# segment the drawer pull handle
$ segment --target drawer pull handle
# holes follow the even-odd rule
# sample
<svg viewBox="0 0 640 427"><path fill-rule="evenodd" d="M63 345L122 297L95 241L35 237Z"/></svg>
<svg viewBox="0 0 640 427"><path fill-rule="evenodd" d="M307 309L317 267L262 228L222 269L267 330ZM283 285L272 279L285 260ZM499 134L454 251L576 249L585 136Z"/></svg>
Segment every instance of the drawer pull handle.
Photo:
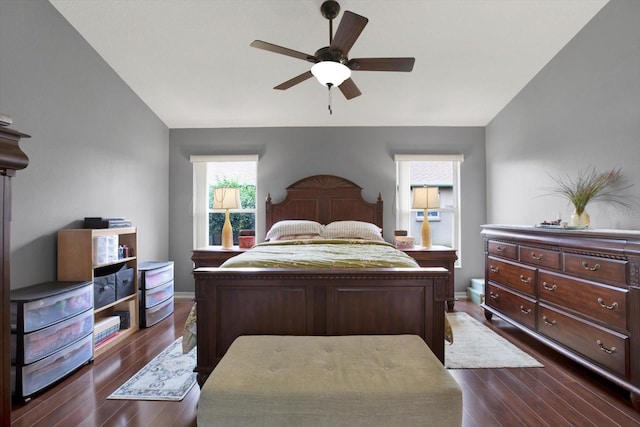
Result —
<svg viewBox="0 0 640 427"><path fill-rule="evenodd" d="M609 354L611 354L617 352L617 351L616 347L606 348L603 344L601 340L597 340L596 342L600 349L601 350L606 353Z"/></svg>
<svg viewBox="0 0 640 427"><path fill-rule="evenodd" d="M506 249L505 248L501 246L497 246L496 249L499 252L504 252Z"/></svg>
<svg viewBox="0 0 640 427"><path fill-rule="evenodd" d="M489 297L495 300L498 300L499 299L499 295L492 292L491 291Z"/></svg>
<svg viewBox="0 0 640 427"><path fill-rule="evenodd" d="M490 266L490 272L495 273L499 273L499 267Z"/></svg>
<svg viewBox="0 0 640 427"><path fill-rule="evenodd" d="M609 310L613 310L617 309L619 305L618 304L617 302L614 302L610 305L606 305L603 300L602 298L598 298L597 301L601 307Z"/></svg>
<svg viewBox="0 0 640 427"><path fill-rule="evenodd" d="M528 308L530 309L525 309L523 305L520 305L520 310L523 314L528 315L531 313L532 309Z"/></svg>
<svg viewBox="0 0 640 427"><path fill-rule="evenodd" d="M601 266L599 265L601 264L597 263L592 267L590 267L588 263L586 261L582 261L582 266L586 269L590 271L595 271L599 270Z"/></svg>
<svg viewBox="0 0 640 427"><path fill-rule="evenodd" d="M525 278L524 275L520 275L520 281L524 283L530 283L532 282L532 278L531 277Z"/></svg>
<svg viewBox="0 0 640 427"><path fill-rule="evenodd" d="M553 291L557 289L557 285L555 284L554 284L551 286L550 287L546 281L543 282L543 287L544 289L549 291Z"/></svg>
<svg viewBox="0 0 640 427"><path fill-rule="evenodd" d="M543 319L544 323L550 326L556 326L556 321L554 320L549 321L546 315L542 317L544 318Z"/></svg>
<svg viewBox="0 0 640 427"><path fill-rule="evenodd" d="M536 254L532 252L531 255L532 258L536 260L542 260L543 258L543 254L541 253L540 255L536 255Z"/></svg>

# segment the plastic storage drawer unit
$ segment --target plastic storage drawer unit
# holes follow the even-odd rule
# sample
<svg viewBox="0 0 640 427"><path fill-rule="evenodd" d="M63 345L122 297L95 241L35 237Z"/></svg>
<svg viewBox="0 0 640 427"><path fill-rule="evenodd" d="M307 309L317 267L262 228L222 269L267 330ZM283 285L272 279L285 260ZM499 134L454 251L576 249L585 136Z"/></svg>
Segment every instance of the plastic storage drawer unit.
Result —
<svg viewBox="0 0 640 427"><path fill-rule="evenodd" d="M93 360L93 285L92 281L78 282L48 282L11 291L11 374L11 388L16 397L23 401L29 400L32 394L54 383L81 366Z"/></svg>
<svg viewBox="0 0 640 427"><path fill-rule="evenodd" d="M140 290L140 327L149 327L157 323L170 315L173 311L174 284L173 279L174 269L174 265L172 261L162 262L149 261L145 262L141 262L138 267Z"/></svg>

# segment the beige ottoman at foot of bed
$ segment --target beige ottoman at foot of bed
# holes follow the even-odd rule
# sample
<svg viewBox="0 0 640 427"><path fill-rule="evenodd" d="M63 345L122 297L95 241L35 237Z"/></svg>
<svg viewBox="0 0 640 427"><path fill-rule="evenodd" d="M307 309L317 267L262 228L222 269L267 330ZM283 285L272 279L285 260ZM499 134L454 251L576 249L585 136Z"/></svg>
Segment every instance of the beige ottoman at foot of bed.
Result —
<svg viewBox="0 0 640 427"><path fill-rule="evenodd" d="M236 339L205 383L201 391L197 412L197 426L446 426L460 426L462 419L462 393L457 383L420 337L413 335L386 335L378 336L243 336Z"/></svg>

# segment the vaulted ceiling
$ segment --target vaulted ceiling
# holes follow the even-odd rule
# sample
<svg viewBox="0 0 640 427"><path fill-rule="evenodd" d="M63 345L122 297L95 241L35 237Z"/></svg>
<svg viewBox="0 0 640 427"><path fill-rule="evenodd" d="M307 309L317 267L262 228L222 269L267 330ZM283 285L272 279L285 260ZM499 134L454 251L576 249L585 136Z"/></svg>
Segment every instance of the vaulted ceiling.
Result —
<svg viewBox="0 0 640 427"><path fill-rule="evenodd" d="M485 126L575 35L608 1L600 0L340 0L341 12L334 22L334 32L345 9L366 17L369 22L351 50L349 57L416 57L415 66L411 73L355 71L352 76L363 95L347 101L338 90L332 90L332 116L328 111L328 90L312 78L285 91L273 90L275 86L308 70L311 64L305 61L249 47L252 41L258 39L310 54L329 44L329 22L320 13L321 0L49 0L54 6L146 104L171 128L330 126Z"/></svg>

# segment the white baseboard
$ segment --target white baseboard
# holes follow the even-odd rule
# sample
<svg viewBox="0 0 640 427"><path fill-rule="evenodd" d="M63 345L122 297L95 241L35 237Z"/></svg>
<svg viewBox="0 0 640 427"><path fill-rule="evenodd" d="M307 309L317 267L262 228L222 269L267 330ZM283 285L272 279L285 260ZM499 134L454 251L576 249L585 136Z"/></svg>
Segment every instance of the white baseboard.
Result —
<svg viewBox="0 0 640 427"><path fill-rule="evenodd" d="M195 298L195 293L193 292L174 292L174 299L187 299L194 300Z"/></svg>

